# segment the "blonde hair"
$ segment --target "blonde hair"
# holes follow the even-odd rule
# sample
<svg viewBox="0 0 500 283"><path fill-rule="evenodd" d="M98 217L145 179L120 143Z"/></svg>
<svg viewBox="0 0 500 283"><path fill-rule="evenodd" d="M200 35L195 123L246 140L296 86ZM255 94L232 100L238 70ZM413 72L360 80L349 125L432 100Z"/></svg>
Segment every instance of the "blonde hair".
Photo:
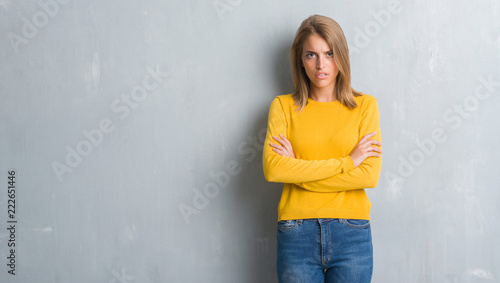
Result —
<svg viewBox="0 0 500 283"><path fill-rule="evenodd" d="M296 33L295 38L290 50L290 57L292 73L292 77L295 90L293 97L299 113L307 105L310 89L310 81L302 65L302 56L304 43L307 38L312 35L317 35L321 37L328 43L334 54L334 60L340 70L335 81L335 98L343 105L351 109L355 108L357 104L353 97L362 95L362 93L354 90L351 86L351 82L350 63L348 47L344 34L339 24L331 18L320 15L312 15L303 21Z"/></svg>

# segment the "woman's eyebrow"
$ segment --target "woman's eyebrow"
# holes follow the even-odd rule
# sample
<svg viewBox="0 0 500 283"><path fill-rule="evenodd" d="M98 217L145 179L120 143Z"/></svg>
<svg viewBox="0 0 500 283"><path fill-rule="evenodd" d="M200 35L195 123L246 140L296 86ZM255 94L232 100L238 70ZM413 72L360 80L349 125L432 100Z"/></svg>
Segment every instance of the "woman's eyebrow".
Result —
<svg viewBox="0 0 500 283"><path fill-rule="evenodd" d="M307 50L303 52L310 53L318 53L314 51L310 51ZM334 52L332 51L334 50L329 50L327 51L323 52L325 53Z"/></svg>

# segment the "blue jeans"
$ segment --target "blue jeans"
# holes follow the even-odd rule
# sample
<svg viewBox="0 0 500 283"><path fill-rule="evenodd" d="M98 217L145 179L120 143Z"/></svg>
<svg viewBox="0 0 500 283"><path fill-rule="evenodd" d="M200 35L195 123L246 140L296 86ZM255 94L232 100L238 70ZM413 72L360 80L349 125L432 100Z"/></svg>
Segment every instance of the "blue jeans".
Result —
<svg viewBox="0 0 500 283"><path fill-rule="evenodd" d="M328 219L304 219L279 221L277 229L277 268L279 283L328 283L332 282L363 283L371 281L373 266L373 255L370 220L326 218Z"/></svg>

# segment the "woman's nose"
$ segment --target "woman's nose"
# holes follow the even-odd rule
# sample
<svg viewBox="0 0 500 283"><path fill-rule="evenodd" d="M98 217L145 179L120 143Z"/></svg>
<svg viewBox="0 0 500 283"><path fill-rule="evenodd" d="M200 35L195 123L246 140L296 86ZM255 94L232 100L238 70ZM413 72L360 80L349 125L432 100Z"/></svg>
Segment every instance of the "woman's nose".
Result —
<svg viewBox="0 0 500 283"><path fill-rule="evenodd" d="M324 58L323 60L322 56L318 56L317 62L316 66L317 64L317 69L320 69L324 67Z"/></svg>

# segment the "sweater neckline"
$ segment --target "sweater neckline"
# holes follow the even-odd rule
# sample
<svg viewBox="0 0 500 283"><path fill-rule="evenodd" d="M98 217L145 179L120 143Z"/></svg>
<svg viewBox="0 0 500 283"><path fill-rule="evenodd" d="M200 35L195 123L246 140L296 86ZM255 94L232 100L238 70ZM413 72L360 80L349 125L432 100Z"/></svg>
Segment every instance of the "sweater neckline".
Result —
<svg viewBox="0 0 500 283"><path fill-rule="evenodd" d="M316 105L333 105L337 103L339 103L338 99L330 102L321 102L313 100L311 97L308 97L308 103L310 103Z"/></svg>

